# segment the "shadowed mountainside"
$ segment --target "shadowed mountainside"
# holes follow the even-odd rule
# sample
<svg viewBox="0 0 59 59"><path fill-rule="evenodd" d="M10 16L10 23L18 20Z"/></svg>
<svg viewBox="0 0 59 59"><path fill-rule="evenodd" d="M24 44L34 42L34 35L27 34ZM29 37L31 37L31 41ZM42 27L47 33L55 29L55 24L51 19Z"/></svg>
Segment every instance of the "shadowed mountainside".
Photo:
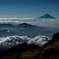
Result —
<svg viewBox="0 0 59 59"><path fill-rule="evenodd" d="M51 40L42 47L41 52L41 58L39 59L59 59L59 32L55 34L54 34Z"/></svg>
<svg viewBox="0 0 59 59"><path fill-rule="evenodd" d="M51 58L55 59L59 59L59 32L55 34L54 34L51 40L42 47L36 46L38 45L30 44L31 45L24 43L19 45L11 48L5 51L0 51L0 59L53 59Z"/></svg>
<svg viewBox="0 0 59 59"><path fill-rule="evenodd" d="M46 14L40 17L37 18L39 19L55 19L55 17L54 17L49 14Z"/></svg>
<svg viewBox="0 0 59 59"><path fill-rule="evenodd" d="M30 44L24 43L17 46L13 47L12 48L5 51L1 51L0 54L0 59L18 59L22 58L21 59L25 58L28 59L26 58L31 59L36 58L33 56L37 56L36 53L37 55L40 49L40 47L36 45L32 44L28 45Z"/></svg>

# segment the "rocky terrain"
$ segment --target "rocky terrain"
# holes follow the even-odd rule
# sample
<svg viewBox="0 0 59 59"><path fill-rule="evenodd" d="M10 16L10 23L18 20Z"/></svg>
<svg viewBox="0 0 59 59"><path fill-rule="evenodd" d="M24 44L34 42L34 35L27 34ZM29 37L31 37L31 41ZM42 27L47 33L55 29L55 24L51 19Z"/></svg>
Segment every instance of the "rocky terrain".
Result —
<svg viewBox="0 0 59 59"><path fill-rule="evenodd" d="M24 43L13 47L9 49L4 51L0 51L0 59L59 59L59 32L55 34L52 36L52 39L48 41L49 42L44 45L45 46L39 47L39 46L34 44L30 44Z"/></svg>

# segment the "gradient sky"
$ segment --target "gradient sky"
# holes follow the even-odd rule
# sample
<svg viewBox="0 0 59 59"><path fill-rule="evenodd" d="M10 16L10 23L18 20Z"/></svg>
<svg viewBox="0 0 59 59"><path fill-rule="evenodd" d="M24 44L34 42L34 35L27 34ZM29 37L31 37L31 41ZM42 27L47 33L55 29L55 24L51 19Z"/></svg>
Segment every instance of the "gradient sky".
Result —
<svg viewBox="0 0 59 59"><path fill-rule="evenodd" d="M0 0L0 18L25 18L23 17L27 18L30 17L28 18L34 17L35 18L45 14L48 13L56 17L57 19L59 16L59 0Z"/></svg>

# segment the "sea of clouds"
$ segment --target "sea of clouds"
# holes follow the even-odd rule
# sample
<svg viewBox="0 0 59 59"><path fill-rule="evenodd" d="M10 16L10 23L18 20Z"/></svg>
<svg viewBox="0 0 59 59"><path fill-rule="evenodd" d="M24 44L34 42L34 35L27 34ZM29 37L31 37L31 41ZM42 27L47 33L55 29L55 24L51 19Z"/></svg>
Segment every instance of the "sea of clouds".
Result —
<svg viewBox="0 0 59 59"><path fill-rule="evenodd" d="M0 18L0 23L29 23L35 25L46 27L59 28L59 25L58 27L59 23L59 18L53 19L42 19L30 18Z"/></svg>
<svg viewBox="0 0 59 59"><path fill-rule="evenodd" d="M39 35L33 38L26 36L21 36L15 35L13 36L1 37L0 40L0 50L1 48L5 49L6 48L7 49L20 44L23 43L33 44L37 45L42 46L50 40L50 38L46 36L42 35Z"/></svg>

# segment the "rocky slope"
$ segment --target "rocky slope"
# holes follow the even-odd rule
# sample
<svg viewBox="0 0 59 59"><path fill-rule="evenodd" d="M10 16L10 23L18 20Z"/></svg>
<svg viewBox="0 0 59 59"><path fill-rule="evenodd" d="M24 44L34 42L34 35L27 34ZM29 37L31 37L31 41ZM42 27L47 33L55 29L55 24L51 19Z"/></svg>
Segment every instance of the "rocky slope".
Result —
<svg viewBox="0 0 59 59"><path fill-rule="evenodd" d="M59 32L55 34L54 34L51 40L42 47L41 52L41 57L40 55L41 58L39 59L59 59Z"/></svg>
<svg viewBox="0 0 59 59"><path fill-rule="evenodd" d="M0 59L59 59L59 32L55 34L54 34L51 40L43 46L41 47L38 46L34 44L28 44L24 43L17 46L11 48L5 51L0 51Z"/></svg>

